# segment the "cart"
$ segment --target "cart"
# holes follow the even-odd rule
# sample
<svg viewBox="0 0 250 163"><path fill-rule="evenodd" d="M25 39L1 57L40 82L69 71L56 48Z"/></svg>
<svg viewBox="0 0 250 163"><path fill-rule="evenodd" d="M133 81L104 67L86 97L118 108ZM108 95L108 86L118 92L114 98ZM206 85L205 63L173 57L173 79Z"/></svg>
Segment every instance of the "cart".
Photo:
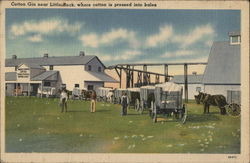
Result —
<svg viewBox="0 0 250 163"><path fill-rule="evenodd" d="M123 89L117 88L119 89L115 89L114 92L113 100L112 101L116 104L120 104L121 103L121 99L123 92L126 92L127 94L127 89Z"/></svg>
<svg viewBox="0 0 250 163"><path fill-rule="evenodd" d="M127 94L129 101L129 106L133 106L135 109L136 110L137 110L138 104L138 99L140 99L140 88L128 88L127 90Z"/></svg>
<svg viewBox="0 0 250 163"><path fill-rule="evenodd" d="M179 85L171 82L167 82L165 83L156 85L155 88L154 94L155 96L155 101L153 106L152 115L153 122L157 123L157 118L159 114L161 114L169 116L175 116L176 119L183 123L185 123L187 115L187 109L183 103L182 98L183 90L182 86Z"/></svg>
<svg viewBox="0 0 250 163"><path fill-rule="evenodd" d="M136 108L142 115L143 111L148 109L149 111L149 115L151 116L153 105L155 100L154 95L155 86L142 86L140 89L140 99L137 99L136 104L137 107Z"/></svg>
<svg viewBox="0 0 250 163"><path fill-rule="evenodd" d="M97 96L97 99L98 101L102 101L107 102L108 98L108 95L111 90L112 92L112 89L110 88L101 87L97 88L96 92Z"/></svg>
<svg viewBox="0 0 250 163"><path fill-rule="evenodd" d="M227 108L228 113L233 116L237 116L240 115L241 109L241 93L240 91L232 90L228 90L227 93L227 101L228 105L226 106Z"/></svg>

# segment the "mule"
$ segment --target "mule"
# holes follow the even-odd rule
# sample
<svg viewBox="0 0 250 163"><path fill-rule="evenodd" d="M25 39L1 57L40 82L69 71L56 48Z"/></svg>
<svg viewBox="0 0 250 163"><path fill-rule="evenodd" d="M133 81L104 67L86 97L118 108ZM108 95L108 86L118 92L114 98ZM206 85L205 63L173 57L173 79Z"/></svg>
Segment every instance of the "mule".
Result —
<svg viewBox="0 0 250 163"><path fill-rule="evenodd" d="M226 114L226 110L225 106L227 105L226 98L222 95L217 95L203 94L201 102L202 100L204 107L204 113L209 113L209 109L210 105L216 106L219 107L220 111L221 116L222 115L225 115Z"/></svg>

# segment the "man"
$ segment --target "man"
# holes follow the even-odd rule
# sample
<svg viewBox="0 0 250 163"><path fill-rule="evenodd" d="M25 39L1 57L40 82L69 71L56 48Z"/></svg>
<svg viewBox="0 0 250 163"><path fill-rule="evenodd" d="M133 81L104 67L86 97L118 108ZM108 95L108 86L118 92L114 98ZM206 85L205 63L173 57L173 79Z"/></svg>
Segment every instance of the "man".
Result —
<svg viewBox="0 0 250 163"><path fill-rule="evenodd" d="M122 107L121 114L122 116L127 115L127 109L129 102L126 92L123 92L123 94L121 98L121 103Z"/></svg>
<svg viewBox="0 0 250 163"><path fill-rule="evenodd" d="M68 90L67 92L66 88L62 88L60 91L60 100L61 112L64 112L64 108L65 108L65 112L67 112L67 106L68 94Z"/></svg>
<svg viewBox="0 0 250 163"><path fill-rule="evenodd" d="M92 113L96 111L96 92L93 90L90 96L91 101L91 105L90 112Z"/></svg>

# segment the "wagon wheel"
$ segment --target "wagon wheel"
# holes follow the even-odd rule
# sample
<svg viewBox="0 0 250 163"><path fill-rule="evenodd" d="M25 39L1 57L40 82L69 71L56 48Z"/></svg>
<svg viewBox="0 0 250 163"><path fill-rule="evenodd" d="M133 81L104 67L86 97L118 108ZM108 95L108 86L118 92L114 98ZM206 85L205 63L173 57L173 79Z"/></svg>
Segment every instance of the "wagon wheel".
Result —
<svg viewBox="0 0 250 163"><path fill-rule="evenodd" d="M155 122L156 124L157 120L157 108L155 103L154 102L154 107L152 112L153 122Z"/></svg>
<svg viewBox="0 0 250 163"><path fill-rule="evenodd" d="M186 122L187 114L187 108L184 103L181 114L182 119L181 117L181 120L182 124L184 124Z"/></svg>
<svg viewBox="0 0 250 163"><path fill-rule="evenodd" d="M136 99L135 102L135 110L138 111L140 110L140 103L139 99Z"/></svg>
<svg viewBox="0 0 250 163"><path fill-rule="evenodd" d="M232 103L228 105L228 110L229 114L233 116L237 116L240 115L241 109L240 105L235 103Z"/></svg>

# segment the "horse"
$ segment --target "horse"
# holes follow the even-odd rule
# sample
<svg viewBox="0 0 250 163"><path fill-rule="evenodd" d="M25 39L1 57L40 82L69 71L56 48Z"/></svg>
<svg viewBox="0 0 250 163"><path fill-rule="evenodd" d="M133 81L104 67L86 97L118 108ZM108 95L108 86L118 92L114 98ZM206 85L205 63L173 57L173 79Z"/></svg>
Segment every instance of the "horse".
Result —
<svg viewBox="0 0 250 163"><path fill-rule="evenodd" d="M217 106L219 107L221 115L225 115L226 114L226 110L225 106L227 105L226 98L222 95L214 95L206 94L204 93L201 97L201 102L203 102L204 108L204 114L207 113L209 113L209 109L210 105Z"/></svg>
<svg viewBox="0 0 250 163"><path fill-rule="evenodd" d="M203 102L204 98L206 95L207 94L199 91L199 94L194 96L195 98L196 103L199 104Z"/></svg>

